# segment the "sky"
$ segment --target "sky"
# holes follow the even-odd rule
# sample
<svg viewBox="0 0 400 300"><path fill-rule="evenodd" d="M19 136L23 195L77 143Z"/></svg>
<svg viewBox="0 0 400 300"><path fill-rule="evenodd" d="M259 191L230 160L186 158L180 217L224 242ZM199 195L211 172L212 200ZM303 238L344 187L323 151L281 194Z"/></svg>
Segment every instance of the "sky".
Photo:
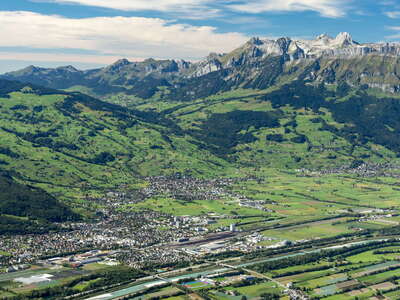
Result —
<svg viewBox="0 0 400 300"><path fill-rule="evenodd" d="M400 0L0 0L0 73L19 69L31 65L50 67L69 65L82 69L94 68L110 64L121 58L126 58L132 61L140 61L148 58L198 60L212 52L225 53L238 47L253 36L275 38L284 36L309 39L323 33L335 36L340 32L349 32L357 42L400 42Z"/></svg>

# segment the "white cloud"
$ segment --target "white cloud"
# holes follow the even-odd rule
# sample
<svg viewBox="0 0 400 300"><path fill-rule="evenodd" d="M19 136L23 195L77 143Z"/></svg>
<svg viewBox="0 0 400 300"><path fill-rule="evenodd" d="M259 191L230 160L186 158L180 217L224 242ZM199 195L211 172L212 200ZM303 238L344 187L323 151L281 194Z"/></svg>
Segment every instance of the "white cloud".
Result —
<svg viewBox="0 0 400 300"><path fill-rule="evenodd" d="M384 6L395 6L396 4L397 3L393 0L383 0L385 1L381 1L378 3Z"/></svg>
<svg viewBox="0 0 400 300"><path fill-rule="evenodd" d="M242 3L229 6L235 10L249 13L272 12L276 11L280 12L285 11L314 11L320 13L322 16L335 18L344 16L346 14L345 3L348 3L352 1L338 0L247 0Z"/></svg>
<svg viewBox="0 0 400 300"><path fill-rule="evenodd" d="M5 60L12 61L10 60L21 61L49 62L55 62L53 63L62 62L74 63L81 64L79 63L90 64L98 64L105 65L110 64L121 58L120 56L89 55L67 54L60 53L60 54L30 52L19 53L6 51L0 51L0 60ZM138 61L143 60L143 58L128 57L133 61Z"/></svg>
<svg viewBox="0 0 400 300"><path fill-rule="evenodd" d="M44 1L59 3L67 3L101 7L114 9L121 10L132 11L147 10L164 11L168 11L177 9L181 10L182 9L201 7L205 4L213 1L210 0L46 0Z"/></svg>
<svg viewBox="0 0 400 300"><path fill-rule="evenodd" d="M101 7L119 10L130 11L143 11L148 10L155 11L168 12L169 14L182 15L186 18L192 18L197 19L221 16L229 10L233 10L248 13L256 13L272 11L279 11L283 12L290 11L315 11L326 17L340 17L345 15L345 6L354 0L29 0L32 1L43 1L64 4L74 4Z"/></svg>
<svg viewBox="0 0 400 300"><path fill-rule="evenodd" d="M0 11L0 47L18 47L42 49L59 49L62 54L62 49L79 49L98 53L98 58L102 60L108 59L104 56L146 58L150 57L161 58L175 58L198 59L204 57L210 52L228 52L247 40L247 36L237 33L217 33L215 28L207 26L195 26L180 24L175 24L161 19L153 18L125 17L102 17L78 19L74 19L53 15L45 15L26 11L14 12ZM96 56L81 56L81 59L87 59L87 61L94 62ZM49 54L49 59L55 55Z"/></svg>
<svg viewBox="0 0 400 300"><path fill-rule="evenodd" d="M385 12L386 16L388 16L388 17L393 19L400 18L400 11L388 11L390 12Z"/></svg>
<svg viewBox="0 0 400 300"><path fill-rule="evenodd" d="M388 30L396 31L396 33L392 35L388 36L385 37L388 39L400 39L400 26L390 26L392 27L387 27Z"/></svg>
<svg viewBox="0 0 400 300"><path fill-rule="evenodd" d="M42 2L50 2L64 4L75 4L80 5L100 7L125 11L147 11L145 10L154 11L167 12L172 15L176 15L183 16L190 19L201 19L219 16L221 12L219 8L215 8L215 1L211 0L31 0L29 1Z"/></svg>

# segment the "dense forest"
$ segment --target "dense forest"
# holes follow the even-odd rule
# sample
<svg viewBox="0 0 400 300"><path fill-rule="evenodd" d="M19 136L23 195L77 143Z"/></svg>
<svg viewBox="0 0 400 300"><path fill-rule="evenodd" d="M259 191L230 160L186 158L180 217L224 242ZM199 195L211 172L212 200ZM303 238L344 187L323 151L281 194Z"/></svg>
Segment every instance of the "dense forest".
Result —
<svg viewBox="0 0 400 300"><path fill-rule="evenodd" d="M38 233L58 228L51 223L54 222L60 222L79 219L78 215L74 213L66 206L49 194L43 190L16 182L9 174L2 172L0 175L0 234L11 233L28 233L33 232Z"/></svg>
<svg viewBox="0 0 400 300"><path fill-rule="evenodd" d="M318 120L323 123L322 130L327 130L332 132L345 138L352 143L365 144L370 141L388 148L400 154L400 141L399 137L400 129L400 121L399 117L400 107L400 103L398 99L386 98L380 98L367 94L363 86L354 93L350 93L351 89L345 82L341 83L334 92L327 90L324 85L315 86L308 84L304 81L295 81L284 86L280 89L264 96L264 101L270 101L275 108L279 108L288 105L298 109L303 108L313 109L316 113L321 113L320 108L326 108L331 112L335 121L345 124L341 129L327 125L323 120Z"/></svg>

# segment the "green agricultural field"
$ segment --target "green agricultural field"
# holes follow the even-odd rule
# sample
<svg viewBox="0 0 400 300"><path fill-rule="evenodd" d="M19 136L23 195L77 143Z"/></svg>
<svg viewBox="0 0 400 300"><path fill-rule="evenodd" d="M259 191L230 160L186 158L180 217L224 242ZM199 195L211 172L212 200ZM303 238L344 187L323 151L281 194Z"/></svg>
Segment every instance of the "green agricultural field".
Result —
<svg viewBox="0 0 400 300"><path fill-rule="evenodd" d="M239 300L245 297L248 299L256 299L256 298L266 294L273 295L277 295L282 296L283 292L282 288L278 287L275 283L271 282L261 282L257 283L248 285L240 287L235 287L235 285L229 286L223 288L219 288L211 289L207 290L207 295L212 299L216 299Z"/></svg>
<svg viewBox="0 0 400 300"><path fill-rule="evenodd" d="M375 293L372 291L368 290L366 291L362 291L354 293L344 293L338 294L331 296L325 297L322 299L327 300L353 300L358 299L363 300L370 299Z"/></svg>
<svg viewBox="0 0 400 300"><path fill-rule="evenodd" d="M372 264L373 260L371 260L367 262L360 268L355 268L348 272L349 275L353 278L357 278L371 274L376 273L383 272L389 268L396 268L400 265L400 261L396 260L389 260L381 262L377 262ZM351 264L351 266L355 266L357 264Z"/></svg>
<svg viewBox="0 0 400 300"><path fill-rule="evenodd" d="M169 300L189 300L189 297L185 295L181 295L183 296L174 296L166 298L164 299Z"/></svg>
<svg viewBox="0 0 400 300"><path fill-rule="evenodd" d="M228 199L214 200L200 200L189 202L176 200L169 198L153 198L132 206L126 206L124 209L132 208L136 210L140 209L149 208L158 211L180 216L185 215L203 215L209 213L214 213L222 215L231 215L253 216L257 215L262 216L266 216L260 210L239 207L238 203ZM228 223L228 225L232 223L232 220L229 224L229 219L221 221L220 225ZM242 220L243 222L249 220Z"/></svg>
<svg viewBox="0 0 400 300"><path fill-rule="evenodd" d="M338 220L330 220L328 221L323 221L311 223L308 225L302 225L285 228L278 230L272 230L264 231L263 234L268 237L281 238L279 239L294 241L308 239L315 239L331 237L346 233L352 232L352 230L349 230L348 227L341 225L331 225Z"/></svg>
<svg viewBox="0 0 400 300"><path fill-rule="evenodd" d="M396 279L399 273L399 261L390 256L384 261L384 255L380 257L381 261L378 261L376 256L373 255L373 251L398 251L398 246L384 246L371 250L363 251L355 256L347 256L344 261L333 263L336 259L323 260L310 264L306 264L279 269L269 272L269 275L274 276L276 280L286 285L291 283L305 291L311 296L326 299L357 299L367 299L376 293L377 290L392 289L396 287ZM292 275L287 275L291 272L295 273Z"/></svg>
<svg viewBox="0 0 400 300"><path fill-rule="evenodd" d="M347 274L345 273L338 273L332 275L326 276L311 280L307 280L307 282L301 283L299 284L302 286L308 288L315 289L318 287L326 286L331 285L348 280L349 278Z"/></svg>
<svg viewBox="0 0 400 300"><path fill-rule="evenodd" d="M330 276L332 274L336 272L331 269L327 269L329 270L313 271L307 272L307 270L305 270L305 272L294 275L280 277L276 279L283 284L287 284L293 282L299 283L301 285L306 285L306 282L310 280L318 279L323 278L326 276Z"/></svg>
<svg viewBox="0 0 400 300"><path fill-rule="evenodd" d="M371 207L384 208L392 207L396 198L397 192L396 187L392 185L393 180L389 178L378 178L372 179L347 176L337 176L333 175L319 176L302 176L302 174L291 171L286 173L269 170L264 170L265 181L261 182L249 182L244 186L238 186L236 191L241 191L246 195L262 200L268 200L281 203L286 200L288 205L297 200L300 205L310 207L310 214L315 213L317 210L326 214L347 208L362 210L366 210ZM277 211L281 211L288 214L291 210L296 211L297 206L283 208L275 207ZM273 209L273 204L267 207ZM377 197L380 201L376 201Z"/></svg>
<svg viewBox="0 0 400 300"><path fill-rule="evenodd" d="M16 295L12 293L7 291L0 290L0 298L5 299L7 297L12 297Z"/></svg>
<svg viewBox="0 0 400 300"><path fill-rule="evenodd" d="M352 256L345 258L349 261L354 263L361 262L376 262L388 260L394 260L398 259L400 255L398 254L374 254L374 250L370 250L372 251L369 251Z"/></svg>
<svg viewBox="0 0 400 300"><path fill-rule="evenodd" d="M265 283L261 283L248 286L235 288L233 287L228 287L224 289L228 291L230 290L235 291L250 298L254 297L258 297L264 293L268 293L279 294L282 292L281 288L277 287L276 283L271 282L267 282Z"/></svg>
<svg viewBox="0 0 400 300"><path fill-rule="evenodd" d="M93 280L81 282L74 286L73 289L77 290L77 291L81 292L89 288L91 284L93 284L99 281L101 279L95 279Z"/></svg>
<svg viewBox="0 0 400 300"><path fill-rule="evenodd" d="M385 293L384 295L387 297L392 300L398 300L400 299L400 295L399 291L392 291L394 292Z"/></svg>
<svg viewBox="0 0 400 300"><path fill-rule="evenodd" d="M362 282L367 285L371 285L379 283L390 280L391 279L394 277L398 277L400 271L399 269L400 267L397 268L397 269L385 272L383 272L367 276L358 278L358 280Z"/></svg>
<svg viewBox="0 0 400 300"><path fill-rule="evenodd" d="M287 275L287 274L300 272L298 273L305 273L318 268L326 268L328 269L331 265L332 267L332 263L324 261L323 261L316 263L306 264L299 266L294 266L276 270L270 272L269 275L273 276L274 277L282 277Z"/></svg>
<svg viewBox="0 0 400 300"><path fill-rule="evenodd" d="M136 204L123 207L120 209L129 210L150 209L176 215L193 215L197 216L212 213L229 217L218 219L217 224L209 225L210 229L231 225L231 216L245 216L235 221L241 229L246 230L286 225L287 227L276 229L264 230L263 234L267 237L271 237L281 240L290 240L294 241L306 239L326 238L348 233L353 233L361 229L379 229L390 227L391 219L383 218L381 222L357 222L358 218L350 216L376 208L392 208L392 200L397 192L388 178L376 178L373 183L369 183L370 179L347 176L340 177L332 175L320 176L301 176L297 173L262 169L264 170L255 170L254 174L258 176L258 180L248 180L234 184L230 189L234 193L241 194L249 199L266 202L264 207L267 211L241 207L236 200L224 197L216 200L194 200L189 202L175 199L161 195ZM243 170L242 176L250 175L251 169ZM383 201L376 202L377 196ZM249 223L241 227L240 223ZM388 194L381 193L386 189ZM350 215L347 217L339 217L342 215ZM292 224L302 224L300 225L288 226ZM369 191L365 192L368 185Z"/></svg>
<svg viewBox="0 0 400 300"><path fill-rule="evenodd" d="M144 295L146 296L141 297L141 299L160 299L158 298L167 299L180 299L184 298L185 300L184 296L173 296L182 293L182 291L175 287L169 286L170 287L161 288L161 289L151 293ZM168 297L171 296L173 297Z"/></svg>

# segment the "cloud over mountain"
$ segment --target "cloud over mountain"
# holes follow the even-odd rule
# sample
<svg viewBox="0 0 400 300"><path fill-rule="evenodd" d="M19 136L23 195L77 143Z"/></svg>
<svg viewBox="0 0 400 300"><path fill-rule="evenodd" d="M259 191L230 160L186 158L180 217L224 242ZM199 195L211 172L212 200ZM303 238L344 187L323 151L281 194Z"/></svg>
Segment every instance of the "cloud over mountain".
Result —
<svg viewBox="0 0 400 300"><path fill-rule="evenodd" d="M0 33L0 47L20 47L42 49L63 49L78 49L92 52L99 56L123 56L135 58L146 58L150 57L165 58L175 58L198 59L206 55L211 51L229 51L245 41L248 37L239 33L218 33L214 27L208 26L196 26L176 23L157 18L131 17L100 17L76 19L53 15L47 15L24 11L0 11L0 23L2 29Z"/></svg>
<svg viewBox="0 0 400 300"><path fill-rule="evenodd" d="M202 7L208 3L212 3L212 0L111 0L113 1L107 0L48 0L49 2L78 4L82 5L103 7L108 8L120 10L134 11L141 10L154 10L158 11L179 10Z"/></svg>
<svg viewBox="0 0 400 300"><path fill-rule="evenodd" d="M101 7L119 10L130 11L142 11L146 10L168 12L194 14L199 17L199 10L205 17L210 13L215 14L221 11L230 9L250 13L255 13L275 11L315 11L326 17L340 17L346 14L345 8L347 3L352 1L336 0L251 0L230 1L224 0L220 1L204 0L112 0L46 0L46 1L58 3L67 3L91 6Z"/></svg>
<svg viewBox="0 0 400 300"><path fill-rule="evenodd" d="M313 11L317 12L326 17L341 17L346 14L345 1L341 0L278 0L280 1L272 0L252 0L248 1L242 1L242 3L237 4L230 6L232 8L236 10L252 13L266 12L277 11L283 12L284 11Z"/></svg>

